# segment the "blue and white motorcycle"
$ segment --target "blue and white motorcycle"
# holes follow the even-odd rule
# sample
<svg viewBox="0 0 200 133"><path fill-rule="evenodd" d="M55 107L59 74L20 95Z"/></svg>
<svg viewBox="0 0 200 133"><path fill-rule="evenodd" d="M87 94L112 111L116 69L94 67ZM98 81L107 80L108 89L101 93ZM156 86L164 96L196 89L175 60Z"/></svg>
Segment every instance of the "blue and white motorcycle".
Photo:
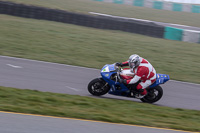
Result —
<svg viewBox="0 0 200 133"><path fill-rule="evenodd" d="M163 84L169 80L169 75L163 74L156 74L157 78L155 82L150 86L147 88L146 89L148 93L147 94L147 95L141 98L138 97L139 93L136 87L139 83L139 82L135 84L131 85L129 85L118 82L120 78L127 79L134 75L135 74L131 72L130 69L124 69L120 68L114 64L108 64L104 66L101 71L101 77L93 79L88 85L88 90L92 95L99 96L103 95L107 93L114 95L121 96L136 98L140 99L142 102L151 103L158 102L156 101L160 100L163 95L163 89L158 85Z"/></svg>

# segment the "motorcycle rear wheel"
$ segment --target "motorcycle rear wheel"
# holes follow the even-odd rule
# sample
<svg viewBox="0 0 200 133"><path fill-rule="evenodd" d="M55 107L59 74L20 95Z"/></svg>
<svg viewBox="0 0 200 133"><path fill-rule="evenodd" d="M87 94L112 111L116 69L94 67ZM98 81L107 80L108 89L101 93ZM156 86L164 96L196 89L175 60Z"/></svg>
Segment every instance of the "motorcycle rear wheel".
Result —
<svg viewBox="0 0 200 133"><path fill-rule="evenodd" d="M92 95L99 96L103 95L107 93L108 93L108 92L110 89L109 85L101 78L95 78L97 79L93 79L88 85L88 90Z"/></svg>
<svg viewBox="0 0 200 133"><path fill-rule="evenodd" d="M139 100L143 101L141 102L151 103L158 102L156 101L160 100L163 95L163 91L162 87L158 86L157 86L153 88L152 88L148 90L147 89L148 93L146 96Z"/></svg>

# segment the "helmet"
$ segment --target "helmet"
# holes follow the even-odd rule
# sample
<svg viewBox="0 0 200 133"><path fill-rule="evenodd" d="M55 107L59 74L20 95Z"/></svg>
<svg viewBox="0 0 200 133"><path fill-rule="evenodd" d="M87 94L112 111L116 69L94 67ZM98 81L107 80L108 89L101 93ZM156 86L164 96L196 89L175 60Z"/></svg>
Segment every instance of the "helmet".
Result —
<svg viewBox="0 0 200 133"><path fill-rule="evenodd" d="M140 64L140 56L136 54L134 54L130 56L128 61L129 65L130 68L134 68L139 66Z"/></svg>

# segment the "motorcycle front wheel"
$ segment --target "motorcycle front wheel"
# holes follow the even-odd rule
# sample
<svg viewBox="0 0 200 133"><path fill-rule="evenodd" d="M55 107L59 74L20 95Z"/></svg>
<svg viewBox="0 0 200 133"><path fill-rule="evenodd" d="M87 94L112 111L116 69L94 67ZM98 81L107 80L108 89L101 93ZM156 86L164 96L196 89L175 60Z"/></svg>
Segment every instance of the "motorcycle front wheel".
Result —
<svg viewBox="0 0 200 133"><path fill-rule="evenodd" d="M163 90L160 86L156 86L156 87L148 89L147 88L148 94L146 96L139 100L143 101L141 102L151 103L158 102L156 101L160 100L163 95Z"/></svg>
<svg viewBox="0 0 200 133"><path fill-rule="evenodd" d="M88 85L88 90L92 95L99 96L103 95L107 93L108 93L108 92L110 89L109 84L108 86L108 82L107 84L102 78L95 78L97 79L93 79Z"/></svg>

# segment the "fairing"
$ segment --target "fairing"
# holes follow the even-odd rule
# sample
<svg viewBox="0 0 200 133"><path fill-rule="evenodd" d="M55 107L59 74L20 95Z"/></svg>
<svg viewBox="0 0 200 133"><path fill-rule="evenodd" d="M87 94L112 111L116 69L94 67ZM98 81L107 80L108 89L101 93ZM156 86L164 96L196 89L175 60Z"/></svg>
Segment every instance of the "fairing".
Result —
<svg viewBox="0 0 200 133"><path fill-rule="evenodd" d="M129 79L133 78L135 74L132 72L131 73L131 69L125 69L121 71L120 74L121 78L125 79Z"/></svg>
<svg viewBox="0 0 200 133"><path fill-rule="evenodd" d="M156 79L155 83L150 86L150 88L152 88L160 84L164 84L166 82L170 79L169 76L170 75L162 74L157 74L156 77Z"/></svg>

